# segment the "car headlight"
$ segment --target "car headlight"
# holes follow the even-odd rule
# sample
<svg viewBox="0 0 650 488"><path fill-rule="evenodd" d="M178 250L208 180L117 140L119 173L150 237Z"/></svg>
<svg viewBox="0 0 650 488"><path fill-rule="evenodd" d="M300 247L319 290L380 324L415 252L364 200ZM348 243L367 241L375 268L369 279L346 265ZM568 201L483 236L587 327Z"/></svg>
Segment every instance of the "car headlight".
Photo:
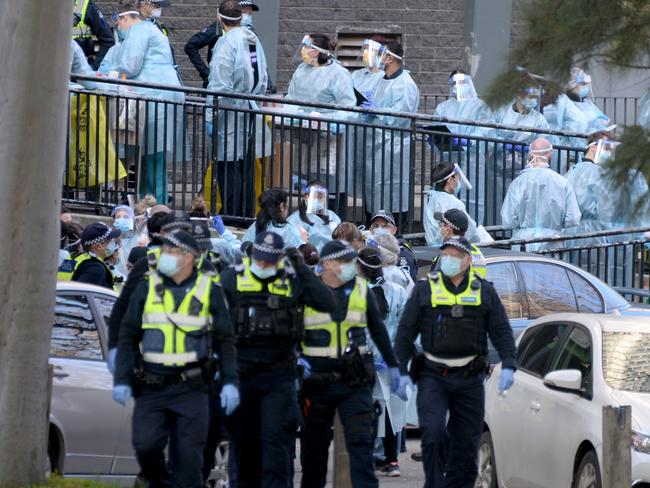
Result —
<svg viewBox="0 0 650 488"><path fill-rule="evenodd" d="M650 436L639 432L632 431L631 439L631 443L634 450L638 452L643 453L650 454Z"/></svg>

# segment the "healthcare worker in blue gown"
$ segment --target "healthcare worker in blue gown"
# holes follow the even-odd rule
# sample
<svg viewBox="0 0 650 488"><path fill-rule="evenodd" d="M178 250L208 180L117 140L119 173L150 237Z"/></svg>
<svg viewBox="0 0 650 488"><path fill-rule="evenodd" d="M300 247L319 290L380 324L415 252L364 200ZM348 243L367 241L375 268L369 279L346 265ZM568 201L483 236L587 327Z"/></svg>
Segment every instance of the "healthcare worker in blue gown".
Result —
<svg viewBox="0 0 650 488"><path fill-rule="evenodd" d="M612 123L608 116L596 106L593 99L592 82L591 76L581 69L574 66L571 70L571 75L569 83L567 87L567 96L574 102L577 107L583 114L587 122L587 132L592 133L592 132L609 130Z"/></svg>

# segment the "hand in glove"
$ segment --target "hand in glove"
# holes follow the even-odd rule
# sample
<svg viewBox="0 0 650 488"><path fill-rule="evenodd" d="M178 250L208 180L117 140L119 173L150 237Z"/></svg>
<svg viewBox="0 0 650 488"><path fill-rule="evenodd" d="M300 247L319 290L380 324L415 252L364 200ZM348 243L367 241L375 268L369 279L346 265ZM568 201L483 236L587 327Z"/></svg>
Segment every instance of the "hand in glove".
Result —
<svg viewBox="0 0 650 488"><path fill-rule="evenodd" d="M400 373L399 368L395 367L391 367L390 369L389 367L389 372L391 381L390 388L391 393L395 393L398 391L400 383Z"/></svg>
<svg viewBox="0 0 650 488"><path fill-rule="evenodd" d="M219 236L223 236L226 230L226 228L222 218L220 215L213 216L212 221L215 230L221 235Z"/></svg>
<svg viewBox="0 0 650 488"><path fill-rule="evenodd" d="M362 108L372 109L377 108L374 98L374 92L373 92L369 90L364 93L364 97L367 99L359 106Z"/></svg>
<svg viewBox="0 0 650 488"><path fill-rule="evenodd" d="M406 401L408 400L407 393L407 387L413 388L413 383L409 375L403 375L399 377L399 382L398 387L395 393L401 400Z"/></svg>
<svg viewBox="0 0 650 488"><path fill-rule="evenodd" d="M224 384L221 390L220 396L221 402L221 406L227 416L231 415L234 411L240 404L240 398L239 391L237 387L231 384Z"/></svg>
<svg viewBox="0 0 650 488"><path fill-rule="evenodd" d="M297 364L303 368L303 379L308 379L311 375L311 366L307 359L303 358L304 357L299 357L297 361Z"/></svg>
<svg viewBox="0 0 650 488"><path fill-rule="evenodd" d="M499 382L499 393L500 395L511 388L514 383L514 370L509 368L504 368L501 372Z"/></svg>
<svg viewBox="0 0 650 488"><path fill-rule="evenodd" d="M381 372L387 369L388 367L387 365L381 356L376 356L375 359L375 368L377 372Z"/></svg>
<svg viewBox="0 0 650 488"><path fill-rule="evenodd" d="M132 390L130 386L126 385L115 385L112 392L113 400L118 403L125 406L126 404L132 396Z"/></svg>
<svg viewBox="0 0 650 488"><path fill-rule="evenodd" d="M115 374L116 360L117 352L117 348L111 348L113 349L109 349L108 356L108 360L107 364L109 372L113 375Z"/></svg>

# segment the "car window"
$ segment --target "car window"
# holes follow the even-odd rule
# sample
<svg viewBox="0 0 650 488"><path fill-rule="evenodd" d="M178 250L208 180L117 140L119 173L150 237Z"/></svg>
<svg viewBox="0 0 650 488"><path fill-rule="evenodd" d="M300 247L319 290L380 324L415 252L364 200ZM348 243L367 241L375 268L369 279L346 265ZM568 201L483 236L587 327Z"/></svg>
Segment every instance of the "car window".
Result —
<svg viewBox="0 0 650 488"><path fill-rule="evenodd" d="M105 297L95 295L93 297L97 310L99 314L103 319L105 326L108 327L110 315L115 302L115 298Z"/></svg>
<svg viewBox="0 0 650 488"><path fill-rule="evenodd" d="M514 264L510 262L500 262L496 263L490 263L487 267L487 279L492 282L504 306L507 315L509 319L515 319L524 317L522 308L521 295L518 284L516 270Z"/></svg>
<svg viewBox="0 0 650 488"><path fill-rule="evenodd" d="M592 350L590 333L581 327L574 327L567 338L564 342L552 366L549 371L572 369L579 370L582 374L582 388L590 391L590 387L592 378Z"/></svg>
<svg viewBox="0 0 650 488"><path fill-rule="evenodd" d="M87 298L82 295L58 295L56 299L55 312L55 322L52 330L50 354L52 357L94 360L102 360L103 358L99 335Z"/></svg>
<svg viewBox="0 0 650 488"><path fill-rule="evenodd" d="M529 307L530 318L535 318L553 313L566 312L577 312L577 306L572 287L564 267L552 263L530 262L519 262L519 267L525 284Z"/></svg>
<svg viewBox="0 0 650 488"><path fill-rule="evenodd" d="M545 324L531 328L525 331L523 336L518 346L517 357L517 362L520 369L539 377L543 377L547 370L548 365L554 354L568 326L565 324Z"/></svg>
<svg viewBox="0 0 650 488"><path fill-rule="evenodd" d="M603 313L604 309L603 301L595 287L584 278L573 271L568 270L568 275L576 297L578 309L579 312L590 313Z"/></svg>

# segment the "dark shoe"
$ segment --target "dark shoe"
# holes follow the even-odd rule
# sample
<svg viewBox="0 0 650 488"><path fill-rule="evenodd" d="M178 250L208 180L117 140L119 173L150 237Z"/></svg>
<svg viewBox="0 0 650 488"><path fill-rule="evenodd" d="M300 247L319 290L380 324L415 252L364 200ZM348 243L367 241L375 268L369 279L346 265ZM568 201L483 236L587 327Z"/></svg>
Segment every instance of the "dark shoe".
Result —
<svg viewBox="0 0 650 488"><path fill-rule="evenodd" d="M394 462L387 465L383 468L380 471L383 476L394 477L399 477L400 473L399 466L397 462Z"/></svg>
<svg viewBox="0 0 650 488"><path fill-rule="evenodd" d="M423 456L422 457L422 452L415 452L411 454L411 459L417 462L422 462Z"/></svg>

